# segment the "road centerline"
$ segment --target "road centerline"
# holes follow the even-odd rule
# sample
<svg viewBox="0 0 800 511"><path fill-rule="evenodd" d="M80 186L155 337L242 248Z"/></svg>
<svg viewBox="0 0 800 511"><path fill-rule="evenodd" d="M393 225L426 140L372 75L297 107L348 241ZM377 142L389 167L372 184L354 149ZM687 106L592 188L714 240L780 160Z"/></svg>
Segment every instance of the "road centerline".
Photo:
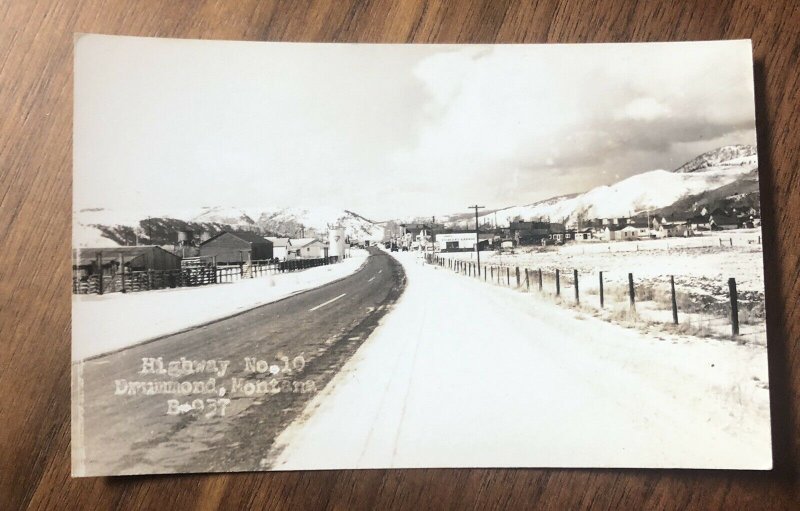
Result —
<svg viewBox="0 0 800 511"><path fill-rule="evenodd" d="M333 302L345 296L348 293L342 293L342 294L327 301L323 303L309 309L309 312L312 312Z"/></svg>

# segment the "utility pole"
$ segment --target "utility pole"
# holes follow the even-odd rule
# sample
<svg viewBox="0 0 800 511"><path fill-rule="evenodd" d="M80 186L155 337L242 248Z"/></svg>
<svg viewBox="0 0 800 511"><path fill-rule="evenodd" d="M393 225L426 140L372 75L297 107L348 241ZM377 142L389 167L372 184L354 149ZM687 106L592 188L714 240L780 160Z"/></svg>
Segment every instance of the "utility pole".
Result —
<svg viewBox="0 0 800 511"><path fill-rule="evenodd" d="M475 226L476 242L475 247L477 258L477 264L478 278L481 274L480 257L480 244L479 231L478 210L486 208L484 206L474 205L468 207L475 210Z"/></svg>

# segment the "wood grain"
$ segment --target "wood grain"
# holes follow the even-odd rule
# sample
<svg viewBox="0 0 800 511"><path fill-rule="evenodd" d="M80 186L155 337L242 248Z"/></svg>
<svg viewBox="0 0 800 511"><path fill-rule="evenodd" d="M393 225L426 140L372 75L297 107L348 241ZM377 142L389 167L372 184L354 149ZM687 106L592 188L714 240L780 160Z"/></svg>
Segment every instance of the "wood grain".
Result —
<svg viewBox="0 0 800 511"><path fill-rule="evenodd" d="M798 89L800 7L796 1L648 1L598 0L525 3L486 0L482 2L275 1L139 1L4 0L0 6L0 338L0 508L9 509L329 508L510 508L514 507L601 508L796 509L800 500L798 404L800 399L800 320L796 298L800 295L800 199ZM759 148L765 246L770 370L775 470L766 473L721 471L651 470L389 470L71 479L69 467L70 253L72 74L72 40L75 32L190 38L294 41L483 43L608 42L753 38L755 59Z"/></svg>

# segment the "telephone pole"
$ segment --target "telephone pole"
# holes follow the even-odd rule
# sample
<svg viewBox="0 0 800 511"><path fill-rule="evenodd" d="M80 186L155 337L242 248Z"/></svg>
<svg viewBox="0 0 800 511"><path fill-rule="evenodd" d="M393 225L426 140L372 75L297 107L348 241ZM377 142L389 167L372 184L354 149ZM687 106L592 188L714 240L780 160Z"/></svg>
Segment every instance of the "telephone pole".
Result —
<svg viewBox="0 0 800 511"><path fill-rule="evenodd" d="M476 242L475 246L477 258L477 276L480 277L481 276L480 255L480 244L479 231L478 210L486 208L483 206L474 205L468 207L475 210L475 226Z"/></svg>

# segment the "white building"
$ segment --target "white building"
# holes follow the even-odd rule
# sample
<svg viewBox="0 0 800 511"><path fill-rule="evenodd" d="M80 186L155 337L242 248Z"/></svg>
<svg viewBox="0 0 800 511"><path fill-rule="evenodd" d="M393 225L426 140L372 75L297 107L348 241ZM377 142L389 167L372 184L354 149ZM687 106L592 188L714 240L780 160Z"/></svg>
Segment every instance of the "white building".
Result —
<svg viewBox="0 0 800 511"><path fill-rule="evenodd" d="M476 234L473 232L463 232L459 233L454 233L436 234L434 239L439 250L475 250L476 238ZM481 242L488 242L490 243L493 238L492 234L482 234L480 237Z"/></svg>
<svg viewBox="0 0 800 511"><path fill-rule="evenodd" d="M289 258L290 240L289 238L269 237L265 238L273 243L273 257L279 260L284 261Z"/></svg>
<svg viewBox="0 0 800 511"><path fill-rule="evenodd" d="M646 226L641 226L627 225L615 233L616 234L615 239L620 240L629 240L648 239L650 236L650 229Z"/></svg>
<svg viewBox="0 0 800 511"><path fill-rule="evenodd" d="M318 258L327 257L328 245L314 238L301 238L297 239L291 239L289 253L301 258Z"/></svg>

